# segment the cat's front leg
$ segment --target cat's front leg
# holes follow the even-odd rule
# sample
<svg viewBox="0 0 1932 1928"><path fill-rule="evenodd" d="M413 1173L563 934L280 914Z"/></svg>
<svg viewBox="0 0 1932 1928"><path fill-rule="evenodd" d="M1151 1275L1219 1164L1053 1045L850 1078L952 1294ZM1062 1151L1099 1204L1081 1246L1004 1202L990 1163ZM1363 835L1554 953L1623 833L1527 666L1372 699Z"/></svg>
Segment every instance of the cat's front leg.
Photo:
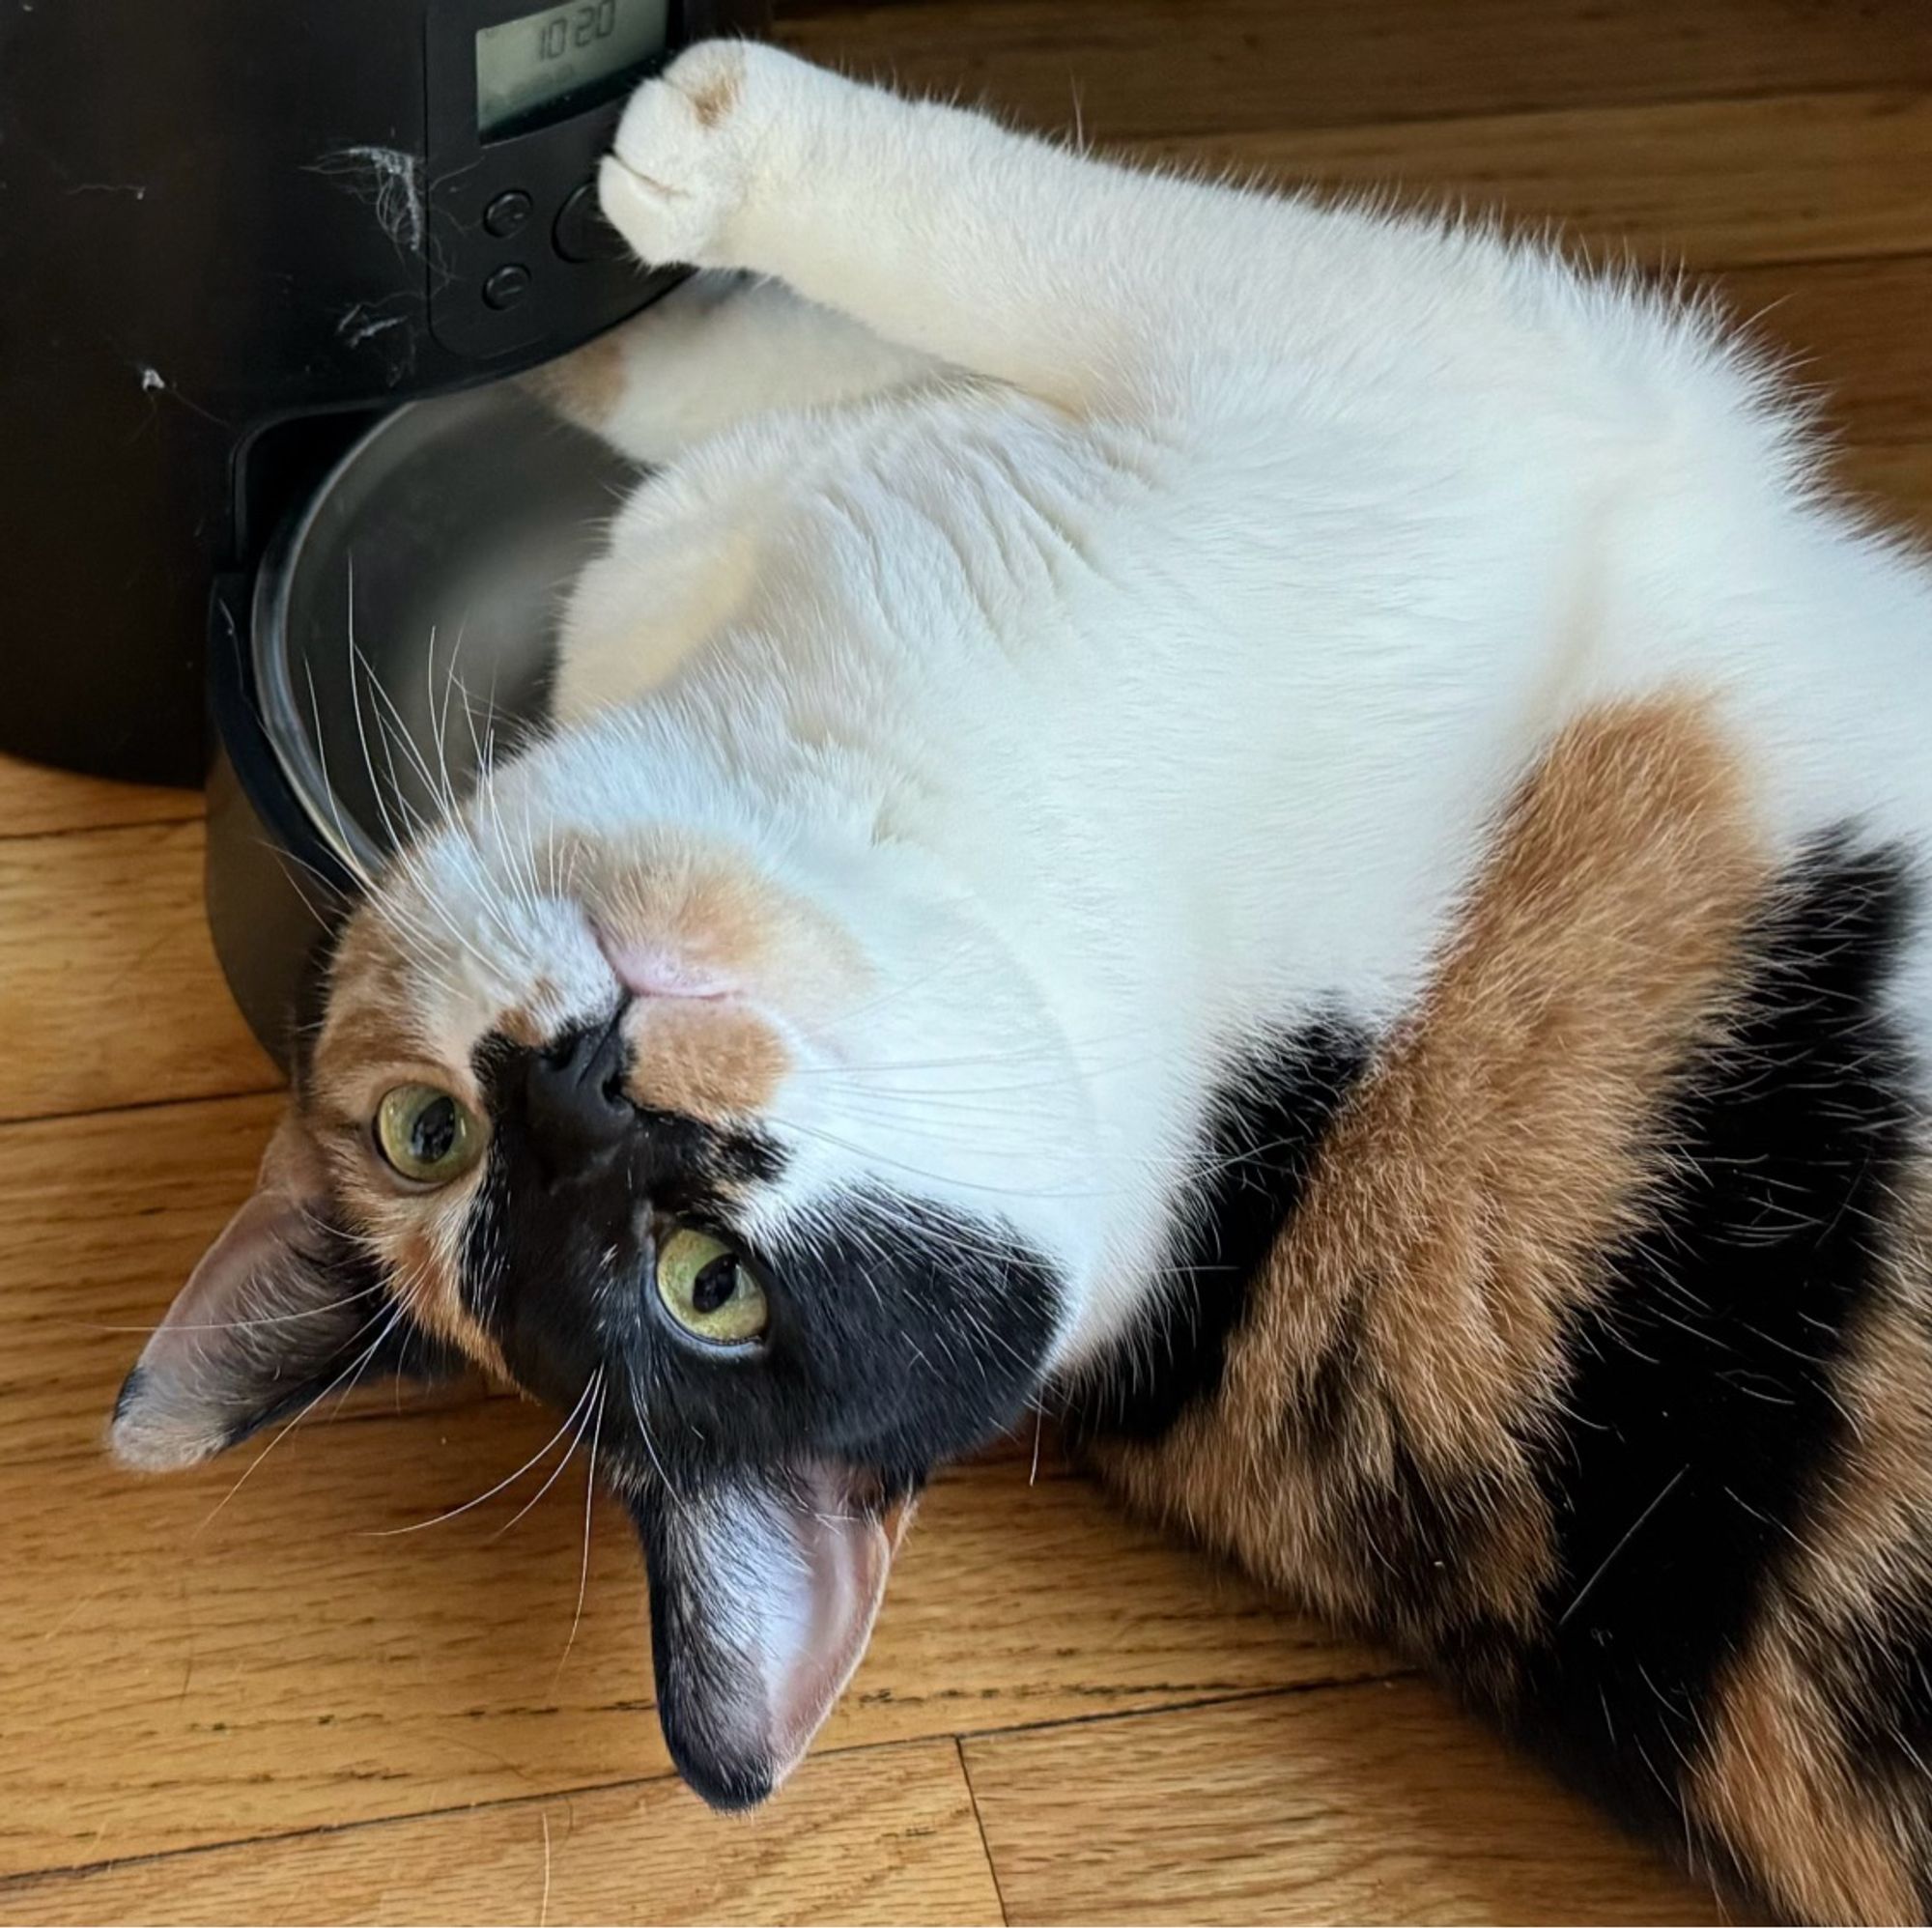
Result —
<svg viewBox="0 0 1932 1928"><path fill-rule="evenodd" d="M882 339L845 315L807 301L780 282L725 273L696 274L633 318L563 357L542 365L523 378L526 386L564 416L597 435L631 460L656 466L748 418L777 411L837 407L917 383L937 373L928 357Z"/></svg>
<svg viewBox="0 0 1932 1928"><path fill-rule="evenodd" d="M782 279L810 299L842 311L886 339L1075 409L1117 405L1151 389L1200 343L1203 301L1189 265L1207 246L1253 262L1226 229L1249 225L1261 205L1169 179L1131 173L1014 133L981 116L864 86L762 44L717 42L694 46L633 97L600 178L604 211L644 260L751 270Z"/></svg>

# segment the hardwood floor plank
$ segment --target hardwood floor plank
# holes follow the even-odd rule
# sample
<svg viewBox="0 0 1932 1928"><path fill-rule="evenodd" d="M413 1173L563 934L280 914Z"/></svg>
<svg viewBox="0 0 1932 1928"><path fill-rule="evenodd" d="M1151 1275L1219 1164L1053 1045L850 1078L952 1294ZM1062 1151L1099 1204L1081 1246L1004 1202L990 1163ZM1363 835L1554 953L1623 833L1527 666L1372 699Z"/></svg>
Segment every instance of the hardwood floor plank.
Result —
<svg viewBox="0 0 1932 1928"><path fill-rule="evenodd" d="M40 835L75 829L189 820L202 814L202 796L198 790L121 783L49 769L0 752L0 837Z"/></svg>
<svg viewBox="0 0 1932 1928"><path fill-rule="evenodd" d="M1932 313L1932 256L1881 261L1776 265L1718 275L1714 282L1741 322L1757 318L1750 331L1773 348L1796 357L1794 379L1819 395L1823 421L1834 438L1861 444L1932 439L1932 355L1926 352L1926 317Z"/></svg>
<svg viewBox="0 0 1932 1928"><path fill-rule="evenodd" d="M282 1099L269 1095L0 1126L0 1304L9 1336L0 1362L0 1477L40 1460L97 1451L112 1390L213 1233L244 1197Z"/></svg>
<svg viewBox="0 0 1932 1928"><path fill-rule="evenodd" d="M249 1922L485 1923L528 1921L859 1923L998 1921L1000 1906L954 1745L943 1741L811 1760L772 1805L746 1820L713 1818L677 1783L662 1780L415 1818L38 1879L0 1888L0 1923Z"/></svg>
<svg viewBox="0 0 1932 1928"><path fill-rule="evenodd" d="M1499 210L1520 227L1550 221L1605 258L1716 268L1932 252L1932 95L1889 92L1789 96L1757 100L1591 109L1363 128L1201 134L1137 142L1128 150L1152 158L1214 164L1282 184L1397 191L1415 207Z"/></svg>
<svg viewBox="0 0 1932 1928"><path fill-rule="evenodd" d="M497 1537L543 1483L542 1464L498 1498L428 1529L375 1537L458 1508L539 1452L555 1422L522 1403L497 1398L438 1412L308 1426L193 1474L149 1480L119 1473L93 1451L0 1469L9 1555L0 1572L0 1735L6 1736L0 1875L636 1777L668 1766L654 1718L641 1568L621 1512L601 1503L594 1517L588 1589L573 1644L583 1517L582 1463L570 1467L506 1538ZM1023 1451L940 1480L906 1544L867 1659L822 1741L832 1748L1229 1696L1295 1682L1377 1676L1389 1663L1280 1612L1240 1582L1120 1519L1091 1486L1047 1462L1032 1488ZM77 1394L62 1435L76 1450L98 1432L121 1361Z"/></svg>
<svg viewBox="0 0 1932 1928"><path fill-rule="evenodd" d="M1717 1922L1714 1904L1482 1731L1422 1682L1393 1681L965 1742L962 1752L1009 1920L1016 1923L1544 1922Z"/></svg>
<svg viewBox="0 0 1932 1928"><path fill-rule="evenodd" d="M1877 0L1854 7L1818 0L1685 0L1666 8L1637 0L1224 0L1210 9L1159 0L900 0L889 5L779 3L779 37L810 56L892 74L918 90L986 98L1034 127L1071 128L1076 87L1087 134L1104 142L1171 133L1322 126L1569 107L1698 99L1783 91L1932 85L1932 15L1916 0Z"/></svg>
<svg viewBox="0 0 1932 1928"><path fill-rule="evenodd" d="M1833 466L1844 488L1881 523L1917 537L1921 545L1932 545L1932 439L1922 442L1849 447L1838 450Z"/></svg>
<svg viewBox="0 0 1932 1928"><path fill-rule="evenodd" d="M0 1126L0 1314L6 1319L7 1345L0 1351L0 1464L9 1470L97 1453L112 1391L214 1233L245 1196L282 1098L271 1093ZM475 1399L473 1389L412 1395L411 1408L437 1408ZM387 1406L392 1394L358 1396L354 1407Z"/></svg>
<svg viewBox="0 0 1932 1928"><path fill-rule="evenodd" d="M185 822L0 840L0 1033L8 1041L0 1065L0 1120L273 1087L278 1077L229 998L215 962L202 903L202 825Z"/></svg>

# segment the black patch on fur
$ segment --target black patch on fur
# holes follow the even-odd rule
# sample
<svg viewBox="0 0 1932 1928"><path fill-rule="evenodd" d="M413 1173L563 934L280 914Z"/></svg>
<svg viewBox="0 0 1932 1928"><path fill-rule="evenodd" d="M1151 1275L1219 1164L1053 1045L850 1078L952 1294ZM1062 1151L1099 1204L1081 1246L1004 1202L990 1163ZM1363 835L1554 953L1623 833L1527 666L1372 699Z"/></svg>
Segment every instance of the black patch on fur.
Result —
<svg viewBox="0 0 1932 1928"><path fill-rule="evenodd" d="M1545 1468L1562 1572L1546 1600L1549 1639L1530 1654L1508 1722L1626 1819L1675 1829L1684 1766L1695 1756L1711 1691L1723 1660L1747 1643L1770 1580L1803 1534L1807 1495L1829 1473L1845 1430L1833 1386L1849 1334L1874 1289L1882 1231L1909 1154L1908 1063L1881 1004L1907 929L1913 892L1898 854L1861 852L1842 836L1820 846L1789 874L1754 930L1748 997L1730 1035L1697 1059L1662 1132L1670 1167L1652 1197L1652 1226L1608 1257L1608 1289L1570 1330L1566 1426Z"/></svg>
<svg viewBox="0 0 1932 1928"><path fill-rule="evenodd" d="M567 1413L601 1371L606 1383L601 1449L642 1479L699 1482L723 1466L779 1466L812 1455L869 1471L889 1488L914 1486L934 1462L971 1450L1015 1423L1037 1385L1058 1321L1058 1294L1051 1269L996 1219L967 1218L877 1186L846 1195L783 1249L763 1249L742 1224L746 1195L783 1170L778 1147L682 1117L635 1109L605 1137L579 1128L577 1113L548 1096L544 1055L493 1040L478 1061L494 1125L489 1163L466 1233L464 1297L525 1387ZM762 1346L749 1353L714 1353L672 1329L653 1288L656 1236L667 1221L710 1231L741 1251L766 1284L771 1322Z"/></svg>
<svg viewBox="0 0 1932 1928"><path fill-rule="evenodd" d="M1182 1205L1167 1262L1174 1273L1142 1327L1073 1394L1068 1423L1075 1435L1122 1437L1139 1443L1156 1442L1190 1407L1219 1392L1229 1344L1244 1322L1260 1272L1303 1196L1317 1154L1342 1104L1362 1075L1371 1050L1364 1034L1333 1021L1322 1020L1262 1046L1228 1073L1217 1089L1202 1148L1205 1180Z"/></svg>
<svg viewBox="0 0 1932 1928"><path fill-rule="evenodd" d="M1893 1589L1878 1600L1871 1619L1852 1628L1819 1628L1813 1633L1847 1685L1839 1712L1843 1724L1846 1765L1872 1787L1912 1789L1914 1802L1922 1801L1932 1745L1932 1602L1916 1593Z"/></svg>

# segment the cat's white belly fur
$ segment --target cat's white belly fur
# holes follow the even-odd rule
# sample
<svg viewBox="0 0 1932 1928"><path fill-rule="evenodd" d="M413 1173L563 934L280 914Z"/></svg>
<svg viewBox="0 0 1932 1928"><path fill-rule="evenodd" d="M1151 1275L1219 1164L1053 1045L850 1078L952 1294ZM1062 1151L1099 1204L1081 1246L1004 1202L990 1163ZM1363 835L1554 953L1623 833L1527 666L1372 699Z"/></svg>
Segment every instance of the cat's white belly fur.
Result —
<svg viewBox="0 0 1932 1928"><path fill-rule="evenodd" d="M633 410L612 439L675 460L627 506L570 606L560 697L574 729L532 760L532 796L571 791L589 814L648 811L753 840L822 896L860 893L844 838L878 848L948 914L947 935L902 931L885 968L948 983L948 996L907 999L906 1035L868 1014L867 1056L958 1067L949 1093L908 1076L906 1096L954 1099L958 1128L838 1118L838 1136L986 1203L997 1193L1090 1289L1075 1347L1108 1333L1139 1291L1204 1095L1202 1065L1247 1032L1336 1008L1377 1021L1411 1000L1497 808L1555 728L1597 702L1675 685L1719 695L1747 736L1769 824L1790 845L1853 819L1874 836L1932 845L1932 591L1922 567L1805 495L1813 464L1773 386L1708 321L1487 235L1104 174L1068 162L1065 180L1007 184L1045 203L1071 181L1167 257L1157 298L1138 275L1069 290L1065 363L1040 341L979 354L973 380L765 284L731 298L694 329L673 300L635 326ZM734 300L774 347L736 409L713 345ZM1110 298L1154 345L1130 380L1073 339ZM777 224L757 243L808 294L867 265L859 252L825 268ZM1918 1037L1932 1043L1932 951L1919 941L1898 993ZM945 350L946 320L909 311L904 338ZM841 89L843 115L923 111ZM801 1077L780 1109L810 1125L816 1093ZM1013 958L1033 1005L1014 1010Z"/></svg>
<svg viewBox="0 0 1932 1928"><path fill-rule="evenodd" d="M585 716L674 675L647 707L655 741L721 732L759 750L736 759L731 779L784 813L789 783L831 789L997 911L1097 1099L1065 1148L1068 1167L1157 1170L1196 1129L1197 1060L1256 1024L1315 1015L1335 1000L1363 1019L1392 1015L1418 990L1448 907L1481 860L1483 828L1552 729L1592 702L1675 681L1725 693L1758 744L1768 807L1792 840L1852 816L1901 833L1932 831L1932 610L1918 573L1774 486L1763 442L1732 453L1644 419L1520 429L1507 408L1414 391L1400 421L1339 422L1275 374L1259 370L1253 412L1208 432L1076 422L1011 391L956 386L862 402L835 415L765 416L693 451L671 480L645 483L578 597L563 687L566 715ZM995 1190L1053 1172L1008 1064L957 1079L966 1098L1009 1110L977 1181ZM1131 1273L1160 1235L1162 1217L1113 1202L1074 1237ZM685 628L660 614L668 582L705 618ZM1932 987L1922 952L1907 1000L1924 1029ZM725 538L710 555L693 526Z"/></svg>

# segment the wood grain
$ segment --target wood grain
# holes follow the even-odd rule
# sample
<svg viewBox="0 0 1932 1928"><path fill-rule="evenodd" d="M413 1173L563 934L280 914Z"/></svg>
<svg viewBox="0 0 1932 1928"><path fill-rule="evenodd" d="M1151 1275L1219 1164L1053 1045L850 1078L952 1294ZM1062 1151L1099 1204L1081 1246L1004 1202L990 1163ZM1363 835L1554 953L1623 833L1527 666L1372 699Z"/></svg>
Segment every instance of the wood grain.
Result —
<svg viewBox="0 0 1932 1928"><path fill-rule="evenodd" d="M1776 353L1797 384L1815 395L1832 435L1857 444L1932 439L1932 356L1927 348L1928 317L1932 317L1932 256L1875 262L1786 264L1732 271L1712 277L1735 317Z"/></svg>
<svg viewBox="0 0 1932 1928"><path fill-rule="evenodd" d="M1837 451L1831 466L1848 496L1883 525L1894 525L1915 536L1922 546L1932 547L1932 439L1920 442L1846 447Z"/></svg>
<svg viewBox="0 0 1932 1928"><path fill-rule="evenodd" d="M246 1922L490 1923L537 1921L786 1923L983 1922L1000 1919L999 1900L953 1743L938 1742L825 1758L808 1764L777 1801L753 1817L724 1822L707 1815L680 1784L665 1780L510 1802L0 1885L0 1923Z"/></svg>
<svg viewBox="0 0 1932 1928"><path fill-rule="evenodd" d="M91 1329L156 1316L194 1250L242 1190L268 1107L254 1099L13 1127L0 1135L1 1204L38 1215L31 1241L0 1252L0 1303L20 1308L31 1358L47 1361L68 1319L78 1329L57 1397L23 1396L0 1454L0 1515L10 1525L0 1594L0 1736L39 1739L1 1753L0 1874L631 1778L667 1766L654 1719L639 1565L620 1513L597 1509L583 1612L573 1642L584 1513L581 1460L509 1531L557 1454L496 1499L425 1531L375 1537L460 1507L539 1452L554 1422L505 1398L396 1414L375 1404L350 1425L305 1424L189 1476L143 1481L109 1467L95 1441L137 1336ZM1022 1450L941 1481L908 1540L869 1658L824 1739L827 1747L928 1737L1383 1672L1387 1663L1280 1612L1249 1588L1120 1520L1086 1483Z"/></svg>
<svg viewBox="0 0 1932 1928"><path fill-rule="evenodd" d="M1412 206L1499 211L1518 225L1552 224L1601 256L1707 268L1932 252L1932 95L1891 91L1804 95L1639 107L1569 110L1369 128L1194 135L1131 143L1128 151L1155 159L1221 165L1239 177L1345 189L1395 190Z"/></svg>
<svg viewBox="0 0 1932 1928"><path fill-rule="evenodd" d="M200 791L122 783L43 768L0 752L0 838L69 830L192 819L203 812Z"/></svg>
<svg viewBox="0 0 1932 1928"><path fill-rule="evenodd" d="M1502 1922L1715 1922L1714 1905L1464 1719L1432 1688L1415 1681L1389 1682L965 1742L961 1748L1010 1922L1254 1923L1352 1921Z"/></svg>
<svg viewBox="0 0 1932 1928"><path fill-rule="evenodd" d="M114 1388L214 1233L246 1195L282 1097L272 1094L0 1125L0 1224L8 1233L0 1257L0 1302L7 1310L7 1344L0 1351L0 1462L9 1476L47 1460L96 1455ZM470 1389L410 1398L411 1408L435 1409L478 1396ZM394 1395L386 1392L352 1401L351 1410L390 1407Z"/></svg>
<svg viewBox="0 0 1932 1928"><path fill-rule="evenodd" d="M0 1120L99 1109L181 1097L270 1088L278 1076L233 1006L216 964L201 901L202 826L196 821L0 840L0 1035L8 1041L0 1062Z"/></svg>
<svg viewBox="0 0 1932 1928"><path fill-rule="evenodd" d="M1481 5L1417 0L1221 0L1210 8L1159 0L900 0L887 6L779 2L778 33L796 49L932 93L981 98L1037 128L1071 128L1076 98L1088 136L1108 141L1160 134L1332 126L1556 108L1695 100L1793 91L1932 85L1932 16L1918 0L1697 0L1674 6L1648 0L1483 0Z"/></svg>

